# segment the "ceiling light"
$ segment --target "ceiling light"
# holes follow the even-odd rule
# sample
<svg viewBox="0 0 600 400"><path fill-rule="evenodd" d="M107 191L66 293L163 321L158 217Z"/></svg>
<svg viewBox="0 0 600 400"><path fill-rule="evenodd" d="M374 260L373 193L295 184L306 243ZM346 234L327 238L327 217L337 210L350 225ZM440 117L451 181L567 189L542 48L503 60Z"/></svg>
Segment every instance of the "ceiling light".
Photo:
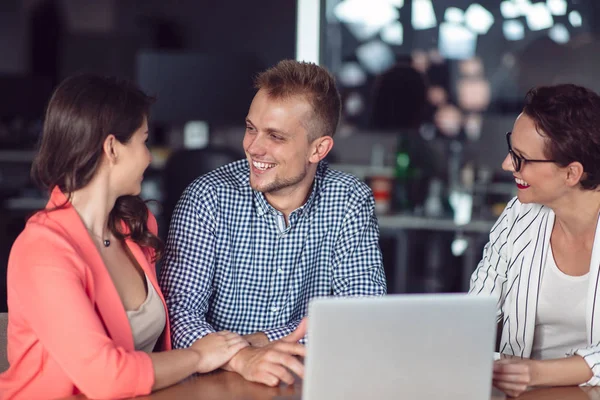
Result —
<svg viewBox="0 0 600 400"><path fill-rule="evenodd" d="M448 7L445 12L444 14L444 18L446 22L450 22L452 23L459 24L463 23L464 19L464 11L456 7Z"/></svg>
<svg viewBox="0 0 600 400"><path fill-rule="evenodd" d="M567 1L565 0L546 0L547 6L551 13L558 16L566 15L567 7Z"/></svg>
<svg viewBox="0 0 600 400"><path fill-rule="evenodd" d="M582 23L582 18L581 14L577 11L571 11L568 17L569 21L573 27L581 27Z"/></svg>
<svg viewBox="0 0 600 400"><path fill-rule="evenodd" d="M411 19L412 25L415 30L421 30L433 28L437 25L437 21L431 0L412 0L412 14Z"/></svg>
<svg viewBox="0 0 600 400"><path fill-rule="evenodd" d="M451 59L467 59L473 57L475 53L477 39L477 35L470 30L461 25L444 22L440 24L438 45L440 53L446 58Z"/></svg>
<svg viewBox="0 0 600 400"><path fill-rule="evenodd" d="M391 5L398 8L402 8L404 5L404 0L387 0Z"/></svg>
<svg viewBox="0 0 600 400"><path fill-rule="evenodd" d="M358 60L367 71L374 75L377 75L389 69L395 62L394 54L388 46L380 41L375 40L359 46L356 50L356 55Z"/></svg>
<svg viewBox="0 0 600 400"><path fill-rule="evenodd" d="M537 3L530 6L529 10L526 16L527 23L530 30L535 31L546 29L552 27L553 23L553 18L549 10L544 3Z"/></svg>
<svg viewBox="0 0 600 400"><path fill-rule="evenodd" d="M510 19L519 17L521 14L518 7L517 8L516 4L510 1L504 1L500 3L500 8L502 16L506 19Z"/></svg>
<svg viewBox="0 0 600 400"><path fill-rule="evenodd" d="M513 4L514 3L518 13L518 15L523 16L527 16L528 12L529 13L532 6L530 0L513 0Z"/></svg>
<svg viewBox="0 0 600 400"><path fill-rule="evenodd" d="M403 27L401 22L395 22L383 28L381 32L381 36L382 40L389 44L393 45L397 45L399 46L403 44Z"/></svg>
<svg viewBox="0 0 600 400"><path fill-rule="evenodd" d="M506 39L510 41L515 41L520 40L524 38L524 26L520 21L516 20L508 20L503 22L503 33Z"/></svg>
<svg viewBox="0 0 600 400"><path fill-rule="evenodd" d="M389 3L380 1L358 0L344 0L336 5L334 9L334 14L337 19L342 22L354 26L351 30L359 40L365 40L374 35L382 28L390 23L399 19L399 11Z"/></svg>
<svg viewBox="0 0 600 400"><path fill-rule="evenodd" d="M346 98L344 102L344 110L347 115L352 116L358 116L364 111L365 107L365 103L363 98L361 94L356 92L351 92Z"/></svg>
<svg viewBox="0 0 600 400"><path fill-rule="evenodd" d="M366 82L366 73L358 63L354 62L343 63L338 73L338 78L342 84L346 87L354 87L362 85Z"/></svg>
<svg viewBox="0 0 600 400"><path fill-rule="evenodd" d="M381 29L381 27L369 25L358 23L346 23L345 26L351 33L359 42L363 42L373 38Z"/></svg>
<svg viewBox="0 0 600 400"><path fill-rule="evenodd" d="M474 3L469 6L465 12L465 17L466 25L474 32L480 34L486 34L494 22L494 18L492 13L479 4Z"/></svg>
<svg viewBox="0 0 600 400"><path fill-rule="evenodd" d="M570 39L570 34L567 28L562 24L556 24L549 30L548 34L551 39L557 43L562 44L568 43Z"/></svg>

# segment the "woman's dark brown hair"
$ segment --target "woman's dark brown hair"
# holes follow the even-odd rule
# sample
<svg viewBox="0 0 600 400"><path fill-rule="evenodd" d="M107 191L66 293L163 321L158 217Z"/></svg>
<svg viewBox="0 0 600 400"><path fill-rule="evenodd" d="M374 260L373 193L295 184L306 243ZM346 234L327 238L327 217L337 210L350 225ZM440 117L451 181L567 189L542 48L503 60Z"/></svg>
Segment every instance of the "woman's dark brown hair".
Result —
<svg viewBox="0 0 600 400"><path fill-rule="evenodd" d="M33 163L31 173L33 178L43 190L51 191L56 185L70 199L73 192L86 186L95 174L102 160L103 144L108 135L113 134L120 143L127 143L149 115L149 110L155 99L145 94L131 82L114 78L85 74L68 78L61 83L53 94L47 107L39 151ZM117 200L109 216L109 229L120 241L128 237L142 247L153 249L155 259L160 258L164 246L160 238L150 232L147 227L148 211L146 203L138 196L121 196ZM127 236L121 229L121 220L130 228Z"/></svg>
<svg viewBox="0 0 600 400"><path fill-rule="evenodd" d="M600 184L600 96L587 88L571 84L559 84L561 85L539 87L531 89L526 96L523 112L533 120L539 134L547 138L545 154L548 159L555 160L557 164L564 167L573 162L580 162L584 169L584 174L580 182L582 189L595 190Z"/></svg>

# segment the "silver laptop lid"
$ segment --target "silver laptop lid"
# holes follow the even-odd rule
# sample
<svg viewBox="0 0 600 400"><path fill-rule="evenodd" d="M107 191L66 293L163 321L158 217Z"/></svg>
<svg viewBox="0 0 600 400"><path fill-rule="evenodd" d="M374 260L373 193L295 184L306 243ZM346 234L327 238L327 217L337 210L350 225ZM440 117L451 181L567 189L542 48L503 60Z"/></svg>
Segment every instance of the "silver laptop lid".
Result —
<svg viewBox="0 0 600 400"><path fill-rule="evenodd" d="M496 328L496 300L490 297L469 296L462 294L438 294L434 295L391 295L375 298L321 298L313 300L309 307L308 344L302 399L307 400L342 399L347 400L376 398L381 399L449 399L472 400L490 399L491 379Z"/></svg>

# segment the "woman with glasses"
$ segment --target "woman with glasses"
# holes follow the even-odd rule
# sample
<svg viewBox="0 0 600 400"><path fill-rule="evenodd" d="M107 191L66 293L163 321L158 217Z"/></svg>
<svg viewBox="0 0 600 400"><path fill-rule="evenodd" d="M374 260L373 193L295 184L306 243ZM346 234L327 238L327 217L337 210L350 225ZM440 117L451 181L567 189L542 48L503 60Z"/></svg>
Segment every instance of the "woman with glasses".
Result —
<svg viewBox="0 0 600 400"><path fill-rule="evenodd" d="M494 364L493 384L509 395L516 396L533 386L600 385L600 238L598 219L600 212L600 96L586 88L566 84L532 89L527 94L523 111L516 119L512 132L507 133L508 153L502 165L504 170L512 172L518 189L517 197L511 200L490 233L490 240L484 248L483 258L471 278L470 294L491 295L498 299L497 320L501 324L500 351L504 356Z"/></svg>

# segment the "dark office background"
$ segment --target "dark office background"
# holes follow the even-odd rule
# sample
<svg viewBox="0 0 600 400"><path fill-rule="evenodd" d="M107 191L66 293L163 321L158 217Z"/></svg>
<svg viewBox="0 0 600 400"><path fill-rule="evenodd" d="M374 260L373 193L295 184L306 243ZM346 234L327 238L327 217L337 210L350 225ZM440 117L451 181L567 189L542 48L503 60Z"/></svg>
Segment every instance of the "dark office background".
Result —
<svg viewBox="0 0 600 400"><path fill-rule="evenodd" d="M164 163L171 152L183 149L182 128L187 121L200 120L208 122L211 145L240 152L244 116L252 95L252 75L282 60L296 57L296 0L214 1L180 0L0 0L0 312L5 310L6 265L11 244L22 229L27 216L44 205L44 197L29 181L29 168L39 136L44 108L55 85L67 76L84 71L133 79L158 98L151 121L151 149L156 162L147 173L144 194L164 202ZM483 70L479 77L491 89L491 96L482 113L478 139L468 139L465 127L455 137L446 135L436 124L436 107L427 103L428 90L435 85L445 89L449 106L456 108L462 63L444 59L413 79L415 51L432 55L438 43L438 29L411 30L411 1L405 1L398 20L404 25L404 43L391 46L398 69L388 69L380 74L368 73L364 82L354 86L344 84L341 68L347 63L360 63L355 50L362 44L345 24L332 18L332 10L342 0L322 0L321 62L337 76L344 103L344 117L329 161L367 180L375 174L392 179L399 136L408 135L430 155L419 168L429 174L423 185L415 185L415 204L409 213L417 219L394 219L400 210L393 208L381 213L382 247L390 291L461 291L478 258L486 236L484 232L506 200L514 194L514 183L498 168L506 153L503 135L518 114L525 91L535 85L570 81L600 90L599 2L591 0L568 1L569 10L577 10L583 17L582 27L570 28L572 37L566 45L550 40L547 30L527 31L523 40L509 41L503 38L499 1L480 1L496 18L489 32L478 37L476 56ZM453 218L446 204L442 215L428 216L423 201L430 193L429 179L440 179L445 195L467 171L473 172L482 192L475 186L473 219L476 226L468 238L468 252L453 254L449 249L464 239L461 231L448 227ZM466 9L472 2L465 0L434 0L437 21L442 23L447 7ZM402 247L396 231L412 229L408 247ZM169 217L159 215L161 235L165 236ZM568 25L566 15L554 19ZM406 277L399 264L411 269ZM414 121L415 109L421 117Z"/></svg>

